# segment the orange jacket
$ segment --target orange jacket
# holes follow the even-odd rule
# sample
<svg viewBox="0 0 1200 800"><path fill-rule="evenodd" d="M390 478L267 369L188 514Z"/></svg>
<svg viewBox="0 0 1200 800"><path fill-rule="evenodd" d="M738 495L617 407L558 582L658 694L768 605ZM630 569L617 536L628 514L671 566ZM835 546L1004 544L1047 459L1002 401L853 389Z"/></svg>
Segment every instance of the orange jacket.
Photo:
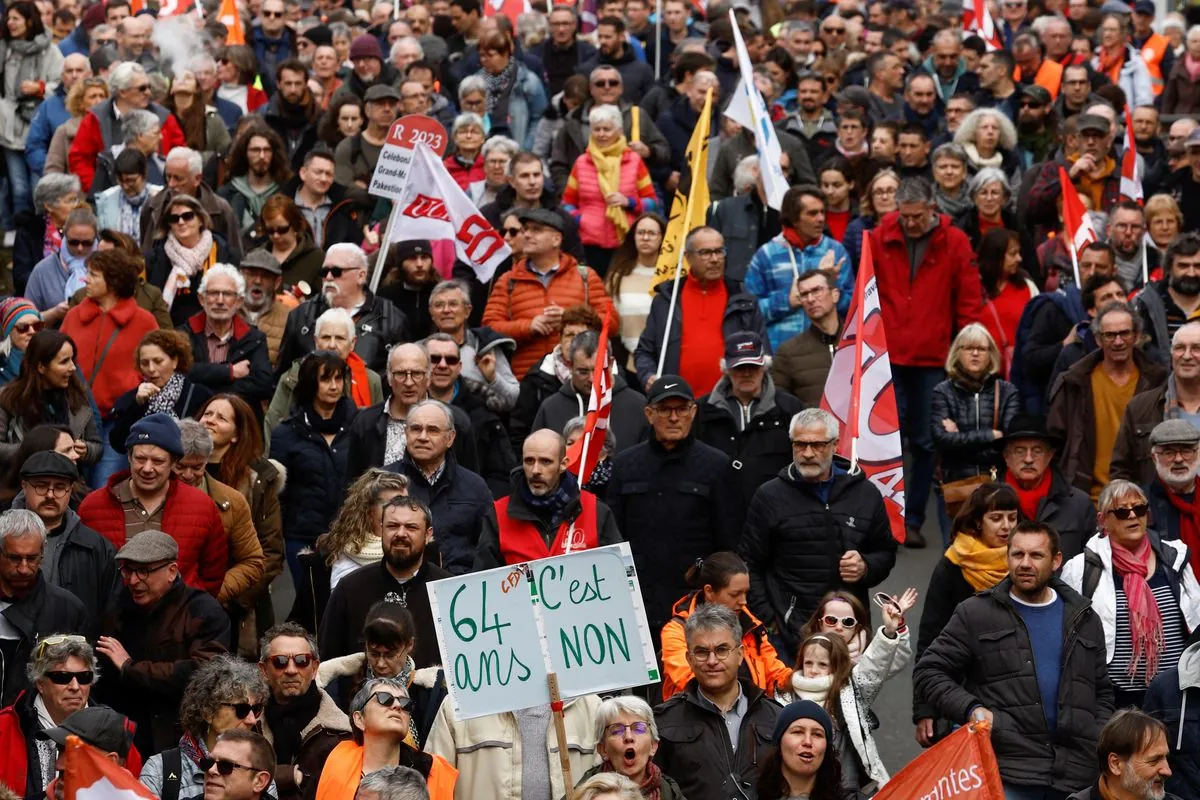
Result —
<svg viewBox="0 0 1200 800"><path fill-rule="evenodd" d="M1064 66L1050 59L1043 59L1039 68L1032 80L1035 84L1044 88L1050 93L1052 100L1056 100L1060 89ZM1023 81L1024 77L1023 71L1020 76Z"/></svg>
<svg viewBox="0 0 1200 800"><path fill-rule="evenodd" d="M135 354L143 335L159 327L152 314L138 306L134 298L120 299L107 313L103 311L95 300L87 297L77 306L69 310L61 326L61 332L71 336L77 350L75 360L85 381L89 383L95 401L103 419L110 417L116 399L137 386L143 380L135 365Z"/></svg>
<svg viewBox="0 0 1200 800"><path fill-rule="evenodd" d="M316 800L354 800L362 776L364 748L351 740L340 743L331 751L323 766L316 794ZM457 769L440 756L432 755L433 765L426 779L430 800L454 800L454 788L458 773Z"/></svg>
<svg viewBox="0 0 1200 800"><path fill-rule="evenodd" d="M580 266L572 255L562 253L558 267L552 274L547 287L528 267L526 259L518 262L510 272L497 278L484 311L482 323L504 336L514 339L519 344L511 360L512 372L519 380L560 342L559 332L544 337L532 331L532 322L548 305L556 304L564 309L576 305L587 304L603 318L610 301L601 278L590 268ZM616 330L619 323L614 309L612 329Z"/></svg>
<svg viewBox="0 0 1200 800"><path fill-rule="evenodd" d="M743 627L742 647L743 659L742 670L748 672L747 677L770 696L774 696L776 688L791 691L791 681L794 670L781 662L773 645L768 641L765 627L744 607L739 615ZM673 608L673 618L662 628L663 697L664 701L681 691L694 676L686 658L686 646L684 624L699 602L701 593L696 591L680 599Z"/></svg>

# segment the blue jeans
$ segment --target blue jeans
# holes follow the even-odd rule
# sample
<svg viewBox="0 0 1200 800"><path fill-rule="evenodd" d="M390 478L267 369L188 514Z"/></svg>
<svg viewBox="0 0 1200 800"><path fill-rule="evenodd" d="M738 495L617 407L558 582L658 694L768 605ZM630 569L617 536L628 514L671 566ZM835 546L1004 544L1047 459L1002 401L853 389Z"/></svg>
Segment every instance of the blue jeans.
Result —
<svg viewBox="0 0 1200 800"><path fill-rule="evenodd" d="M911 466L905 481L905 527L920 529L924 523L929 495L932 487L934 467L934 452L931 428L932 422L931 404L934 387L946 378L942 368L892 366L894 384L902 435L907 440Z"/></svg>
<svg viewBox="0 0 1200 800"><path fill-rule="evenodd" d="M1005 800L1066 800L1069 794L1042 786L1019 786L1004 784Z"/></svg>
<svg viewBox="0 0 1200 800"><path fill-rule="evenodd" d="M32 176L23 151L4 148L4 153L11 195L11 215L13 219L23 211L33 212L32 195Z"/></svg>
<svg viewBox="0 0 1200 800"><path fill-rule="evenodd" d="M102 422L101 421L99 432L103 445L101 456L92 469L90 485L95 489L104 487L112 475L128 467L128 457L119 453L112 448L109 442L109 436L116 422Z"/></svg>

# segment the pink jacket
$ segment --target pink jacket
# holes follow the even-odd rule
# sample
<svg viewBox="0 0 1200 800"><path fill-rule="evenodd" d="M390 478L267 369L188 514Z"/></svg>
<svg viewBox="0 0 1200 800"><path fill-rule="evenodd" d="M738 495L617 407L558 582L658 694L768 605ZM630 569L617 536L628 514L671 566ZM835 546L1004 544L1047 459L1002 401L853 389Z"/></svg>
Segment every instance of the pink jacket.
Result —
<svg viewBox="0 0 1200 800"><path fill-rule="evenodd" d="M562 199L563 208L574 217L579 226L579 234L582 244L610 249L618 246L621 240L612 221L607 218L607 202L600 188L597 169L590 154L585 152L576 159ZM658 210L658 204L648 171L641 157L630 148L622 153L619 190L628 200L626 211L630 226L641 213Z"/></svg>

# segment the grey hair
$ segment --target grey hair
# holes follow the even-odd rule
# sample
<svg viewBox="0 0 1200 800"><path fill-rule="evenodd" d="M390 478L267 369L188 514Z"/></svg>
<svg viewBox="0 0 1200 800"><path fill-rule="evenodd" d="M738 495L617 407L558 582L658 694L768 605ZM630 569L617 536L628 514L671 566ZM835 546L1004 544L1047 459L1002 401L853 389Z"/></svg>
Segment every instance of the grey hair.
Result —
<svg viewBox="0 0 1200 800"><path fill-rule="evenodd" d="M405 697L409 696L408 688L403 681L393 678L372 678L365 681L362 686L352 699L350 704L349 711L351 715L357 712L362 712L375 692L386 689L400 692Z"/></svg>
<svg viewBox="0 0 1200 800"><path fill-rule="evenodd" d="M1125 313L1131 316L1135 338L1142 333L1142 322L1141 315L1137 313L1129 303L1121 301L1112 301L1097 310L1090 325L1090 330L1098 342L1102 329L1102 322L1105 317L1114 313Z"/></svg>
<svg viewBox="0 0 1200 800"><path fill-rule="evenodd" d="M582 416L578 416L571 419L565 424L562 433L564 441L576 433L582 433L586 426L586 417ZM605 428L605 440L603 449L606 453L610 453L615 450L616 444L616 437L611 426Z"/></svg>
<svg viewBox="0 0 1200 800"><path fill-rule="evenodd" d="M432 398L428 398L415 404L409 409L408 413L410 417L413 412L420 408L427 407L434 407L440 410L446 418L448 431L453 432L456 430L453 412L449 406L438 400Z"/></svg>
<svg viewBox="0 0 1200 800"><path fill-rule="evenodd" d="M793 32L806 30L816 36L816 30L812 22L805 20L798 20L792 19L783 21L781 25L781 36L790 36Z"/></svg>
<svg viewBox="0 0 1200 800"><path fill-rule="evenodd" d="M259 662L265 662L271 645L275 639L284 637L301 638L305 639L309 645L315 658L318 654L318 647L315 637L300 625L294 622L283 622L275 625L266 631L259 641Z"/></svg>
<svg viewBox="0 0 1200 800"><path fill-rule="evenodd" d="M146 71L139 62L125 61L115 65L110 72L108 78L108 84L110 92L114 96L120 92L130 88L137 77L147 77Z"/></svg>
<svg viewBox="0 0 1200 800"><path fill-rule="evenodd" d="M935 149L930 160L930 165L935 165L941 158L948 158L956 160L965 165L969 163L969 159L965 150L962 146L953 142L946 142Z"/></svg>
<svg viewBox="0 0 1200 800"><path fill-rule="evenodd" d="M116 34L116 30L115 26L105 23L101 23L92 29L89 33L89 45L93 51L96 49L95 42L96 38L110 34Z"/></svg>
<svg viewBox="0 0 1200 800"><path fill-rule="evenodd" d="M456 290L462 293L466 305L470 306L471 304L469 288L465 282L459 279L448 279L441 281L435 285L431 291L429 300L432 302L433 298L445 293Z"/></svg>
<svg viewBox="0 0 1200 800"><path fill-rule="evenodd" d="M376 793L379 800L429 800L430 795L424 777L412 768L397 765L382 768L367 774L361 779L358 789Z"/></svg>
<svg viewBox="0 0 1200 800"><path fill-rule="evenodd" d="M607 728L616 721L619 716L624 715L637 718L647 723L649 730L651 741L657 743L659 739L659 734L652 709L644 699L634 696L617 695L602 701L595 713L596 737L597 743L605 737Z"/></svg>
<svg viewBox="0 0 1200 800"><path fill-rule="evenodd" d="M742 636L741 624L736 614L726 607L717 603L707 603L696 608L689 616L684 625L685 633L685 639L689 647L695 635L703 632L727 630L735 643L740 643Z"/></svg>
<svg viewBox="0 0 1200 800"><path fill-rule="evenodd" d="M367 270L369 266L368 258L362 248L355 244L348 242L339 242L329 246L326 252L326 257L343 252L351 254L357 263L355 268Z"/></svg>
<svg viewBox="0 0 1200 800"><path fill-rule="evenodd" d="M607 122L613 125L618 129L622 129L623 125L622 115L620 110L616 105L605 105L593 106L588 115L588 122L591 127L601 122Z"/></svg>
<svg viewBox="0 0 1200 800"><path fill-rule="evenodd" d="M35 683L46 676L54 666L60 665L69 658L76 657L86 664L86 669L94 672L93 683L99 676L99 666L94 650L83 636L52 634L41 638L47 640L63 637L63 641L53 644L48 644L40 648L40 657L31 659L25 670L30 683Z"/></svg>
<svg viewBox="0 0 1200 800"><path fill-rule="evenodd" d="M757 155L749 155L740 160L734 170L733 179L735 194L748 193L754 189L759 178L760 172L759 160Z"/></svg>
<svg viewBox="0 0 1200 800"><path fill-rule="evenodd" d="M57 202L70 193L79 194L82 190L79 177L73 174L59 173L47 173L40 178L33 189L33 201L36 208L40 209Z"/></svg>
<svg viewBox="0 0 1200 800"><path fill-rule="evenodd" d="M642 800L642 795L637 784L621 773L615 772L599 772L576 786L573 794L574 800L598 800L612 797L618 800Z"/></svg>
<svg viewBox="0 0 1200 800"><path fill-rule="evenodd" d="M122 128L124 135L124 142L126 146L131 145L141 136L161 127L161 123L157 115L150 111L140 109L130 111L124 116Z"/></svg>
<svg viewBox="0 0 1200 800"><path fill-rule="evenodd" d="M0 514L0 547L10 539L22 538L29 535L37 535L44 545L47 533L44 523L36 513L27 509L11 509Z"/></svg>
<svg viewBox="0 0 1200 800"><path fill-rule="evenodd" d="M478 127L482 132L484 129L484 125L482 117L477 114L469 112L464 112L455 117L452 127L452 135L454 135L463 128L471 126ZM460 95L463 89L460 86Z"/></svg>
<svg viewBox="0 0 1200 800"><path fill-rule="evenodd" d="M957 45L961 50L962 44L962 36L960 32L950 28L939 30L934 36L931 43L935 45L950 43Z"/></svg>
<svg viewBox="0 0 1200 800"><path fill-rule="evenodd" d="M341 324L351 340L356 339L357 331L355 323L349 312L344 309L335 307L328 309L319 316L314 324L314 336L319 336L323 328L331 324Z"/></svg>
<svg viewBox="0 0 1200 800"><path fill-rule="evenodd" d="M329 27L331 34L331 38L335 39L340 37L345 38L352 38L351 29L345 22L337 22L330 23Z"/></svg>
<svg viewBox="0 0 1200 800"><path fill-rule="evenodd" d="M969 193L972 198L985 187L992 183L999 183L1003 190L1006 202L1011 196L1011 190L1007 177L1001 169L994 167L984 167L978 171L972 179L970 184Z"/></svg>
<svg viewBox="0 0 1200 800"><path fill-rule="evenodd" d="M183 457L200 456L207 460L212 454L214 448L211 433L203 424L196 420L189 418L175 420L180 430Z"/></svg>
<svg viewBox="0 0 1200 800"><path fill-rule="evenodd" d="M574 337L568 350L567 357L569 362L573 364L575 356L580 353L589 358L596 355L599 347L599 333L592 330L587 330Z"/></svg>
<svg viewBox="0 0 1200 800"><path fill-rule="evenodd" d="M897 204L920 203L930 206L934 201L934 196L931 184L922 177L913 177L901 180L897 190L896 199Z"/></svg>
<svg viewBox="0 0 1200 800"><path fill-rule="evenodd" d="M217 64L215 59L210 55L206 53L202 53L192 58L189 63L189 69L195 72L209 67L216 68Z"/></svg>
<svg viewBox="0 0 1200 800"><path fill-rule="evenodd" d="M243 297L246 290L246 284L245 279L238 269L229 264L221 263L216 263L203 274L199 288L199 293L203 294L208 287L210 279L218 276L227 278L234 282L239 297Z"/></svg>
<svg viewBox="0 0 1200 800"><path fill-rule="evenodd" d="M201 740L206 736L211 719L223 703L241 703L245 697L265 699L270 691L258 666L229 655L219 655L201 666L193 675L186 688L179 709L180 724L184 731Z"/></svg>
<svg viewBox="0 0 1200 800"><path fill-rule="evenodd" d="M536 12L518 14L516 29L516 33L523 47L529 48L541 43L549 33L548 17Z"/></svg>
<svg viewBox="0 0 1200 800"><path fill-rule="evenodd" d="M171 149L167 154L166 161L168 163L175 161L185 161L192 176L196 176L201 174L203 170L203 156L197 151L188 147L178 146Z"/></svg>
<svg viewBox="0 0 1200 800"><path fill-rule="evenodd" d="M1070 22L1064 17L1057 15L1044 15L1036 18L1030 25L1031 30L1040 37L1043 36L1048 27L1061 23L1070 27Z"/></svg>
<svg viewBox="0 0 1200 800"><path fill-rule="evenodd" d="M476 75L470 75L461 81L458 88L458 98L460 103L466 95L478 92L487 95L487 85L486 81L482 76ZM457 124L457 117L455 121Z"/></svg>
<svg viewBox="0 0 1200 800"><path fill-rule="evenodd" d="M1146 493L1136 484L1128 480L1119 479L1111 481L1101 492L1097 502L1097 511L1103 515L1113 508L1120 499L1132 494L1136 495L1144 501L1146 500Z"/></svg>
<svg viewBox="0 0 1200 800"><path fill-rule="evenodd" d="M807 408L795 414L790 421L788 429L789 436L793 435L796 428L812 426L819 424L825 426L826 436L830 439L837 439L840 434L840 425L838 419L830 412L820 408Z"/></svg>
<svg viewBox="0 0 1200 800"><path fill-rule="evenodd" d="M954 136L954 142L961 145L973 144L977 127L985 117L991 117L996 120L1000 128L1000 135L998 145L999 149L1011 150L1017 146L1018 140L1016 129L1010 119L1003 113L993 108L976 108L964 118Z"/></svg>
<svg viewBox="0 0 1200 800"><path fill-rule="evenodd" d="M424 51L418 39L414 36L403 36L397 39L393 44L389 53L390 58L393 60L398 53L400 45L415 45L420 54L419 58L424 58Z"/></svg>
<svg viewBox="0 0 1200 800"><path fill-rule="evenodd" d="M609 65L601 65L594 68L589 74L589 83L593 82L600 74L612 72L616 73L619 82L623 84L623 77L616 67Z"/></svg>
<svg viewBox="0 0 1200 800"><path fill-rule="evenodd" d="M1200 321L1191 321L1180 326L1172 336L1171 341L1173 347L1178 341L1180 336L1185 330L1189 332L1200 331Z"/></svg>
<svg viewBox="0 0 1200 800"><path fill-rule="evenodd" d="M80 225L90 227L98 233L100 229L99 223L96 216L89 207L80 207L71 211L67 217L63 227L64 231L73 226Z"/></svg>
<svg viewBox="0 0 1200 800"><path fill-rule="evenodd" d="M514 140L508 137L502 136L493 136L486 141L480 150L485 160L491 152L495 150L501 150L505 151L511 160L521 149L519 144Z"/></svg>

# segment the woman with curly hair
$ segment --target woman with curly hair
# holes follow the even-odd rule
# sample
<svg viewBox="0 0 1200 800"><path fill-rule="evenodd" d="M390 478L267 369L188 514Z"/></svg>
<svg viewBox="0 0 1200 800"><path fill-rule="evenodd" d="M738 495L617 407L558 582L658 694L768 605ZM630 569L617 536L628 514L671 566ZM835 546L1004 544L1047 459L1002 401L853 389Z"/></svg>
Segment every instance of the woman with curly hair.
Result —
<svg viewBox="0 0 1200 800"><path fill-rule="evenodd" d="M207 758L219 735L237 729L251 731L256 729L262 717L269 690L262 673L257 666L228 655L221 655L204 664L193 675L184 693L179 710L179 720L183 733L178 745L181 766L178 793L179 800L196 800L204 795L204 771L199 762ZM146 761L138 779L157 797L162 796L167 751L153 756Z"/></svg>
<svg viewBox="0 0 1200 800"><path fill-rule="evenodd" d="M405 476L373 468L361 475L349 489L339 514L328 532L317 540L317 549L323 554L330 571L330 590L334 588L342 577L358 568L382 560L381 527L381 512L384 505L394 497L408 494L408 481Z"/></svg>
<svg viewBox="0 0 1200 800"><path fill-rule="evenodd" d="M207 387L193 382L187 377L193 362L190 339L184 332L160 329L151 331L143 336L134 354L134 368L142 380L137 386L124 393L114 402L112 414L113 426L109 436L109 444L120 453L125 451L125 443L132 425L149 414L163 412L177 419L192 417L212 393Z"/></svg>

